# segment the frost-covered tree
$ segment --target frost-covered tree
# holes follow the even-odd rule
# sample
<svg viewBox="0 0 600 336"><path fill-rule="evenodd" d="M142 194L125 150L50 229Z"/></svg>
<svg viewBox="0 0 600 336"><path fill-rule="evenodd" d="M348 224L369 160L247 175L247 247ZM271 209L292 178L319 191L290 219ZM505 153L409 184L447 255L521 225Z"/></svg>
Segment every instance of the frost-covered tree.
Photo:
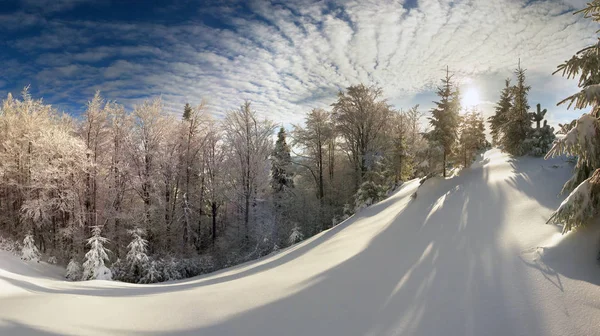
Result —
<svg viewBox="0 0 600 336"><path fill-rule="evenodd" d="M261 192L265 192L264 188L268 183L268 167L267 160L272 151L273 143L271 138L274 131L274 125L268 120L259 121L255 112L251 109L250 102L246 101L238 110L230 111L226 116L223 124L225 137L229 147L231 169L235 183L236 200L243 227L242 238L245 243L249 242L251 217L253 206Z"/></svg>
<svg viewBox="0 0 600 336"><path fill-rule="evenodd" d="M333 105L333 117L337 130L344 141L343 147L349 155L350 160L354 167L356 189L361 184L368 170L372 168L376 157L383 149L384 145L382 141L383 130L386 126L392 114L391 108L382 97L383 92L381 88L370 87L360 84L346 88L346 92L339 91L337 100Z"/></svg>
<svg viewBox="0 0 600 336"><path fill-rule="evenodd" d="M98 223L98 199L99 195L98 188L98 171L102 159L101 154L105 152L105 146L107 139L107 124L108 110L110 105L105 103L98 90L94 97L88 104L81 127L81 135L85 142L86 149L86 160L89 167L86 172L85 177L85 188L84 205L85 217L84 227L95 227Z"/></svg>
<svg viewBox="0 0 600 336"><path fill-rule="evenodd" d="M576 227L588 224L592 219L597 218L600 210L600 65L600 44L594 44L579 51L570 59L560 65L555 73L559 72L568 78L579 78L578 85L582 90L563 100L558 104L568 103L569 109L572 105L577 109L590 109L576 120L574 125L563 138L556 141L545 158L563 154L577 156L573 177L565 183L562 192L569 192L568 196L548 220L549 223L563 223L563 233ZM582 10L577 13L583 13L585 17L600 23L600 0L593 0Z"/></svg>
<svg viewBox="0 0 600 336"><path fill-rule="evenodd" d="M90 248L88 252L85 255L85 261L83 264L83 271L82 280L112 280L112 274L109 268L105 266L105 261L109 261L107 250L104 246L108 241L108 239L101 236L101 227L97 226L92 229L92 236L87 240L87 244Z"/></svg>
<svg viewBox="0 0 600 336"><path fill-rule="evenodd" d="M488 121L490 124L490 132L492 136L492 141L493 145L497 145L503 143L503 127L508 121L508 114L512 106L512 99L513 90L510 84L510 79L505 79L505 86L501 92L500 98L495 107L495 114L489 117Z"/></svg>
<svg viewBox="0 0 600 336"><path fill-rule="evenodd" d="M81 280L82 276L82 271L80 263L75 260L76 259L71 259L67 265L65 277L69 280L72 281L77 281Z"/></svg>
<svg viewBox="0 0 600 336"><path fill-rule="evenodd" d="M173 225L177 212L175 207L179 202L182 214L181 234L183 250L188 252L192 242L195 241L196 248L200 248L201 242L201 221L205 213L206 181L206 167L205 144L209 139L211 123L207 114L206 104L204 102L193 108L187 104L182 122L179 127L180 137L178 141L169 142L170 152L179 157L177 166L169 165L169 160L163 161L162 165L164 169L165 191L164 196L169 198L169 210L165 209L165 220ZM180 195L176 192L180 190ZM169 192L167 193L167 185Z"/></svg>
<svg viewBox="0 0 600 336"><path fill-rule="evenodd" d="M502 140L503 149L510 154L519 156L527 153L528 151L526 140L531 131L531 120L528 112L529 108L527 97L530 87L525 84L525 69L521 68L520 62L515 72L517 79L517 83L512 89L512 96L513 98L512 105L508 111L506 121L502 127L502 131L503 135Z"/></svg>
<svg viewBox="0 0 600 336"><path fill-rule="evenodd" d="M129 132L131 131L133 121L131 115L127 114L123 106L113 103L108 106L107 116L108 142L105 148L107 157L100 172L104 172L104 183L99 184L98 187L103 188L98 192L103 193L106 201L101 211L105 214L106 228L109 234L107 236L113 243L115 247L114 252L117 257L121 257L121 242L123 242L126 235L125 227L128 221L131 221L131 215L127 206L129 200L132 196L130 182L132 178L131 162L128 155Z"/></svg>
<svg viewBox="0 0 600 336"><path fill-rule="evenodd" d="M142 203L141 210L140 226L146 229L151 249L157 247L160 238L161 226L158 225L159 221L158 204L163 198L160 192L159 186L161 156L161 148L168 134L168 126L172 124L164 112L161 99L154 99L135 106L132 115L133 121L127 145L128 157L132 170L131 185L139 197Z"/></svg>
<svg viewBox="0 0 600 336"><path fill-rule="evenodd" d="M307 168L310 172L314 180L317 187L317 196L321 201L325 195L325 190L324 179L325 171L327 164L331 170L333 158L331 155L329 164L326 155L329 145L333 142L334 132L330 113L322 109L313 109L307 115L305 119L305 126L294 125L293 136L293 144L303 150L302 154L295 163ZM330 169L330 178L333 173ZM305 159L301 163L299 159Z"/></svg>
<svg viewBox="0 0 600 336"><path fill-rule="evenodd" d="M458 136L458 129L460 121L459 110L460 112L460 95L458 89L453 81L448 69L446 69L446 76L441 80L442 84L436 91L441 101L435 102L436 106L431 111L432 116L429 119L429 123L433 128L428 137L431 142L441 148L442 156L442 164L443 176L446 177L446 169L447 163L453 152Z"/></svg>
<svg viewBox="0 0 600 336"><path fill-rule="evenodd" d="M30 233L25 236L25 237L23 241L23 246L21 252L21 259L27 261L32 261L39 262L40 257L40 253L35 245L33 235Z"/></svg>
<svg viewBox="0 0 600 336"><path fill-rule="evenodd" d="M291 245L292 245L303 240L304 238L304 236L301 231L299 226L294 226L289 236L288 240L288 244Z"/></svg>
<svg viewBox="0 0 600 336"><path fill-rule="evenodd" d="M211 225L211 242L213 247L217 238L217 226L219 214L221 207L226 202L226 191L229 186L229 182L227 178L227 172L225 163L226 157L226 151L221 140L222 134L214 121L210 120L205 144L203 147L203 155L206 184L206 195L205 199L206 203L210 209Z"/></svg>
<svg viewBox="0 0 600 336"><path fill-rule="evenodd" d="M143 229L137 228L128 231L132 237L131 241L127 246L128 251L126 257L124 265L118 265L121 272L119 280L131 282L136 282L143 277L149 266L148 264L150 259L147 254L147 249L148 241L142 237L144 233Z"/></svg>
<svg viewBox="0 0 600 336"><path fill-rule="evenodd" d="M275 143L275 146L271 155L271 186L275 192L280 192L286 189L294 187L292 174L290 173L291 159L290 149L286 141L286 134L285 129L281 127L277 135L277 139Z"/></svg>

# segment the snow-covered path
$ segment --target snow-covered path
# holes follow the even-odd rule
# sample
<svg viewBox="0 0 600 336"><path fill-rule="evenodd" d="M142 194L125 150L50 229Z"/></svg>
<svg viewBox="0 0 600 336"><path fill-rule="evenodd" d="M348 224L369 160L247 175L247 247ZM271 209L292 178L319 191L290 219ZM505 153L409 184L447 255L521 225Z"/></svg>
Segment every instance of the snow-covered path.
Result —
<svg viewBox="0 0 600 336"><path fill-rule="evenodd" d="M428 180L419 190L417 200L410 199L419 182L410 182L390 198L365 210L330 230L270 257L206 276L179 282L145 286L99 281L72 283L12 270L0 263L0 335L52 335L56 334L101 335L161 334L194 335L585 335L600 334L600 270L594 260L596 243L590 232L582 231L561 237L558 227L543 224L562 199L555 197L569 176L570 166L559 159L548 161L530 158L512 161L495 149L486 153L481 161L455 178ZM3 254L4 264L10 264L10 256Z"/></svg>

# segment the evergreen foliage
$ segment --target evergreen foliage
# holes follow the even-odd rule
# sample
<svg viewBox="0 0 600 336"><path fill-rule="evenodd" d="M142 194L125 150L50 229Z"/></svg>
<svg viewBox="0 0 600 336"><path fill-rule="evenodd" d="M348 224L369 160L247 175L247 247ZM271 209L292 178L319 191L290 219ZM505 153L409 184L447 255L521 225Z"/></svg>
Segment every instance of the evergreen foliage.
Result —
<svg viewBox="0 0 600 336"><path fill-rule="evenodd" d="M437 94L440 98L440 101L434 102L437 106L430 111L432 115L429 119L429 123L433 128L428 137L431 142L440 146L442 154L442 164L443 176L446 177L446 171L447 165L453 153L454 147L458 138L458 131L460 120L460 94L458 89L453 80L447 68L445 78L442 79L442 85L437 90Z"/></svg>
<svg viewBox="0 0 600 336"><path fill-rule="evenodd" d="M189 103L186 103L184 107L183 117L182 115L183 120L190 120L192 116L192 112L193 112L192 108Z"/></svg>
<svg viewBox="0 0 600 336"><path fill-rule="evenodd" d="M33 236L30 232L25 237L23 241L23 246L21 252L21 259L27 261L32 261L39 262L40 258L40 254L35 244Z"/></svg>
<svg viewBox="0 0 600 336"><path fill-rule="evenodd" d="M281 127L277 135L277 139L275 143L275 147L271 156L272 165L271 168L271 177L272 179L271 184L275 192L280 192L288 188L292 188L294 187L292 174L290 173L291 159L290 149L286 141L286 134L285 129Z"/></svg>
<svg viewBox="0 0 600 336"><path fill-rule="evenodd" d="M541 110L541 105L537 103L537 111L530 113L531 120L536 122L536 128L532 129L528 138L526 147L529 147L529 154L535 156L544 156L551 147L556 137L554 133L554 128L548 125L544 117L547 111L546 109ZM540 125L541 121L545 121L541 127Z"/></svg>
<svg viewBox="0 0 600 336"><path fill-rule="evenodd" d="M505 151L513 155L520 156L528 153L526 140L531 131L531 124L530 117L528 112L529 108L527 97L530 87L525 84L525 69L521 68L520 62L515 72L517 79L517 83L512 89L512 96L513 100L512 105L509 109L506 121L502 127L502 144Z"/></svg>
<svg viewBox="0 0 600 336"><path fill-rule="evenodd" d="M294 144L300 152L293 157L282 132L274 152L273 125L269 120L259 120L247 101L237 110L228 112L223 120L213 120L203 104L196 107L187 106L183 121L165 111L160 99L146 100L128 113L122 105L105 101L98 92L89 103L81 120L72 119L24 92L21 100L7 96L0 109L0 232L12 240L26 236L35 227L35 241L25 242L59 261L69 260L66 277L71 280L112 278L121 281L144 283L186 278L254 259L290 243L290 235L296 240L317 234L351 213L356 200L364 206L382 199L393 185L420 174L429 174L426 162L433 162L429 144L421 132L420 113L416 108L400 113L393 113L379 89L358 85L341 93L332 111L317 109L308 114L305 125L294 128ZM292 192L277 192L285 186L294 186ZM356 190L367 181L358 196ZM102 235L97 227L102 222ZM127 229L138 228L134 234ZM111 254L106 248L110 241ZM362 181L357 188L356 178Z"/></svg>
<svg viewBox="0 0 600 336"><path fill-rule="evenodd" d="M459 148L460 146L459 154L464 168L468 167L475 159L475 154L486 147L485 130L484 120L481 114L475 110L473 110L463 115L460 129Z"/></svg>
<svg viewBox="0 0 600 336"><path fill-rule="evenodd" d="M78 281L82 279L82 271L80 263L75 260L76 259L71 259L68 264L66 270L66 274L65 276L68 280L73 281Z"/></svg>
<svg viewBox="0 0 600 336"><path fill-rule="evenodd" d="M488 121L490 124L490 132L492 136L492 141L493 145L497 145L503 143L503 132L502 134L503 127L508 121L509 110L511 110L513 97L512 96L513 92L512 87L510 84L510 79L505 79L505 86L501 92L500 98L495 107L495 114L489 117Z"/></svg>
<svg viewBox="0 0 600 336"><path fill-rule="evenodd" d="M289 236L288 241L289 245L292 245L303 240L304 238L304 236L300 230L301 229L297 226L294 226Z"/></svg>
<svg viewBox="0 0 600 336"><path fill-rule="evenodd" d="M90 250L85 255L85 261L83 264L83 271L82 280L112 280L112 274L109 268L105 266L105 262L109 260L107 250L103 247L108 241L108 239L101 236L101 227L97 226L92 228L92 236L87 241L87 245L90 246Z"/></svg>
<svg viewBox="0 0 600 336"><path fill-rule="evenodd" d="M568 108L573 106L577 109L590 109L578 119L573 121L567 127L563 127L563 131L568 131L564 137L556 141L546 156L547 157L566 154L577 157L573 176L564 186L562 192L569 192L568 196L548 220L549 223L563 223L563 232L585 225L598 216L600 209L600 68L600 44L594 44L579 51L570 59L560 65L555 73L559 72L568 78L578 78L578 85L581 90L558 103L561 104L568 102ZM600 22L600 0L593 0L582 10L577 13L583 13L586 18L590 18L596 22Z"/></svg>

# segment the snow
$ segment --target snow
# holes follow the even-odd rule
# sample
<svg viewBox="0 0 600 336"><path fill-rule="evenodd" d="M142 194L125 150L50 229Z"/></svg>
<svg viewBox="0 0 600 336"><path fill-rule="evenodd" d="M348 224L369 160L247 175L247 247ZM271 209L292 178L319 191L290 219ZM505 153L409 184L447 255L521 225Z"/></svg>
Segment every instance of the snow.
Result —
<svg viewBox="0 0 600 336"><path fill-rule="evenodd" d="M565 135L561 138L559 138L559 142L546 154L546 158L548 158L557 155L564 154L579 146L586 149L594 146L598 121L595 117L588 113L584 113L577 121L575 126ZM583 152L595 153L593 150Z"/></svg>
<svg viewBox="0 0 600 336"><path fill-rule="evenodd" d="M557 196L573 167L558 157L547 161L536 158L511 159L497 150L490 150L475 165L452 178L431 178L419 187L419 180L406 183L391 197L367 208L331 229L291 247L259 260L197 278L160 284L138 285L109 281L69 282L46 276L29 268L42 267L21 261L7 254L0 258L0 334L158 335L167 333L178 335L567 335L591 335L599 333L600 311L600 269L595 260L598 246L598 225L560 236L560 226L543 224L563 199ZM416 200L409 197L419 188Z"/></svg>

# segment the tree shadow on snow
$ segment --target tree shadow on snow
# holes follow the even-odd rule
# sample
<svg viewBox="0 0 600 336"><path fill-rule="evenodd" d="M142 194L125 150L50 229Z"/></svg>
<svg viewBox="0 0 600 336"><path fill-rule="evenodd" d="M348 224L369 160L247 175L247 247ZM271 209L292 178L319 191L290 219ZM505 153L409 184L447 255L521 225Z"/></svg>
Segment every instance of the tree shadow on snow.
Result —
<svg viewBox="0 0 600 336"><path fill-rule="evenodd" d="M254 309L242 312L212 325L172 332L177 335L231 335L236 334L259 335L327 335L332 334L349 335L410 334L428 335L445 334L476 335L541 334L540 320L529 292L518 258L507 257L504 251L507 247L497 238L504 218L503 210L508 202L506 195L488 185L488 168L481 166L466 171L452 179L437 179L424 184L416 201L409 204L391 219L391 224L374 237L366 248L351 258L334 267L312 277L295 293Z"/></svg>
<svg viewBox="0 0 600 336"><path fill-rule="evenodd" d="M388 206L398 198L406 197L413 190L410 183L406 183L394 194L387 199L372 206L364 209L347 220L303 242L258 259L254 260L198 277L156 284L141 285L113 282L108 282L106 287L93 285L93 282L74 282L68 289L42 286L30 281L6 277L0 274L0 279L32 292L69 294L106 297L141 296L189 290L198 287L212 285L235 280L244 277L260 273L292 261L304 255L342 232L354 223L377 214L384 208Z"/></svg>
<svg viewBox="0 0 600 336"><path fill-rule="evenodd" d="M0 335L21 336L52 336L65 335L61 334L47 331L32 327L33 326L23 324L16 321L6 320L0 319Z"/></svg>

